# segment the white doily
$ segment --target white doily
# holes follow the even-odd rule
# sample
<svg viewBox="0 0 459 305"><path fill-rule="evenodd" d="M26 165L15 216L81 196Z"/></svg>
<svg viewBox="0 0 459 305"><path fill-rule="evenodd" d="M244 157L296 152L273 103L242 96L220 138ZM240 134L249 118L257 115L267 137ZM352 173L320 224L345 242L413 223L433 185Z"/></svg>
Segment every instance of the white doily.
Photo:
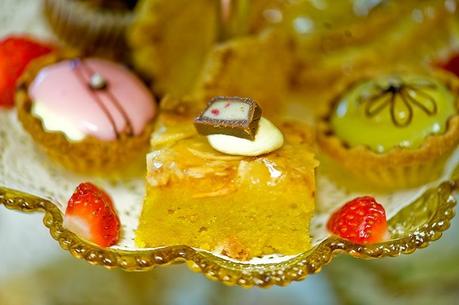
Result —
<svg viewBox="0 0 459 305"><path fill-rule="evenodd" d="M23 129L16 117L16 111L0 111L0 185L42 197L55 202L64 212L66 203L77 185L84 181L91 181L102 187L112 196L122 224L122 239L116 248L131 249L136 249L134 242L135 230L137 226L142 206L144 190L144 181L142 177L120 183L112 183L103 179L77 175L66 170L47 158L34 143L31 137ZM319 173L317 180L317 202L319 213L314 216L311 226L311 233L314 245L324 240L329 234L326 230L325 225L330 213L345 202L357 196L366 195L347 191L331 182ZM387 217L391 217L408 204L412 202L429 188L438 184L449 177L453 168L459 161L459 150L458 148L449 161L444 174L441 179L424 186L391 194L373 194L379 202L385 206ZM257 258L246 263L259 263L279 261L290 257L271 255L264 258Z"/></svg>
<svg viewBox="0 0 459 305"><path fill-rule="evenodd" d="M122 225L122 239L119 246L133 248L134 233L140 213L144 190L144 182L142 178L134 179L117 183L112 182L99 178L77 175L62 168L46 156L34 143L30 135L24 131L16 116L16 111L0 111L0 185L44 198L56 203L63 212L65 209L66 203L79 183L86 181L90 181L104 188L112 197Z"/></svg>
<svg viewBox="0 0 459 305"><path fill-rule="evenodd" d="M52 162L36 147L31 138L22 128L18 122L14 111L5 111L0 109L0 185L49 199L65 211L65 204L72 193L76 185L83 181L92 181L105 188L113 198L122 223L122 239L116 248L135 249L135 245L133 241L142 205L144 189L144 178L128 181L124 184L114 185L106 181L89 177L79 176L60 168ZM15 33L26 33L48 40L55 40L42 17L40 8L42 0L0 0L0 12L15 12L0 14L0 37ZM325 226L331 212L343 203L357 196L367 194L348 193L319 174L317 181L318 207L321 212L314 216L311 226L311 233L313 240L313 244L317 244L329 236ZM448 178L455 165L459 163L459 148L450 160L441 179L426 186L393 194L379 194L374 196L384 205L389 218L417 198L427 189ZM291 256L270 255L262 258L256 258L246 263L271 263L280 262L291 258ZM312 118L310 113L304 113L304 104L297 108L293 102L290 111L296 119Z"/></svg>

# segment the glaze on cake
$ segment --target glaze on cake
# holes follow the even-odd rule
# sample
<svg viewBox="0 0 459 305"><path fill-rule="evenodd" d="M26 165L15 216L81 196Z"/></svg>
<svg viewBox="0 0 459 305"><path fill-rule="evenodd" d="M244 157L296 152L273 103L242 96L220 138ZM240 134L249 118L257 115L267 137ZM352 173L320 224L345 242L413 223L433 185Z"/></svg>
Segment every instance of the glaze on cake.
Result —
<svg viewBox="0 0 459 305"><path fill-rule="evenodd" d="M85 136L91 135L101 140L108 141L117 139L120 133L125 132L132 135L139 135L143 130L145 126L154 116L155 106L151 94L143 83L129 71L121 65L97 58L88 58L63 61L42 69L30 86L28 92L33 102L33 110L42 120L47 128L47 116L60 117L66 121L66 125L71 126ZM51 130L62 131L57 126L53 126ZM99 82L105 83L103 87L96 87Z"/></svg>
<svg viewBox="0 0 459 305"><path fill-rule="evenodd" d="M419 147L429 135L445 133L448 119L457 113L455 105L455 97L445 84L430 76L413 74L395 75L387 74L377 78L364 81L353 87L339 99L330 121L336 135L351 146L364 145L369 147L374 151L382 153L396 147L413 148Z"/></svg>

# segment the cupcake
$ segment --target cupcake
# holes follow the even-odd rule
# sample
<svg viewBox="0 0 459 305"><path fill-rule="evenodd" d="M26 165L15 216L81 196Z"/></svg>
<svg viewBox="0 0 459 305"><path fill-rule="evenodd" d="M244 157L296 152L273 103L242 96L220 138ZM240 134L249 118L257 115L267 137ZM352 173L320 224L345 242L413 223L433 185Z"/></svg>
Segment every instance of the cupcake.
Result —
<svg viewBox="0 0 459 305"><path fill-rule="evenodd" d="M322 150L327 156L341 166L356 179L371 185L384 188L413 187L438 178L442 172L446 161L459 144L459 82L454 76L440 72L420 73L396 72L387 74L370 73L345 82L336 93L327 113L319 123L319 143Z"/></svg>
<svg viewBox="0 0 459 305"><path fill-rule="evenodd" d="M147 149L153 121L156 111L155 99L143 82L122 65L98 58L64 58L54 55L33 62L19 82L16 97L19 119L24 127L38 144L53 158L74 171L86 173L102 173L117 172L128 167L144 157L143 153Z"/></svg>
<svg viewBox="0 0 459 305"><path fill-rule="evenodd" d="M44 12L50 25L59 38L70 46L82 50L93 51L120 52L125 49L125 31L132 21L133 15L133 10L137 4L137 0L44 0Z"/></svg>

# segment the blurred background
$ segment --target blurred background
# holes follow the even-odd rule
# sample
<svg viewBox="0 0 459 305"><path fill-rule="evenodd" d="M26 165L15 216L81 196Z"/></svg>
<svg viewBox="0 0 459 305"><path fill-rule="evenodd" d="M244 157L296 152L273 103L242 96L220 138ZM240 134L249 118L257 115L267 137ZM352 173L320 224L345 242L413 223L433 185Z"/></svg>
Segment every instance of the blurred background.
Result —
<svg viewBox="0 0 459 305"><path fill-rule="evenodd" d="M93 266L75 259L59 248L42 224L42 215L36 214L27 215L7 210L0 206L0 305L109 304L159 304L163 305L250 304L315 304L334 305L385 304L448 305L459 304L459 227L457 219L444 237L427 248L408 256L371 261L358 260L342 255L336 258L319 273L297 283L268 289L246 289L225 286L208 280L201 275L193 273L181 265L160 268L144 273L130 273ZM320 75L333 82L336 61L340 62L338 70L342 72L365 64L377 48L381 54L381 63L411 60L424 63L442 59L456 46L456 1L410 1L394 4L399 1L355 0L343 0L335 9L331 9L330 1L309 0L302 12L300 8L289 11L293 34L305 60L296 66L302 68L297 79L290 84L306 88L311 85L308 56L314 52L314 61L326 71ZM0 36L27 33L46 40L56 40L55 35L43 16L42 0L0 0ZM265 8L261 14L265 19L249 24L243 14L239 14L220 31L220 40L246 33L255 34L262 28L283 22L282 11L267 6L274 2L283 6L300 1L253 1ZM393 2L389 6L400 5L400 11L408 12L391 21L387 12L372 14L372 10L386 2ZM447 18L433 18L440 8L451 13ZM381 44L373 45L376 38L394 42L381 49ZM325 33L319 41L311 34L315 31ZM166 81L158 90L166 90L170 84ZM367 54L364 61L358 57L363 53ZM360 31L367 26L368 34ZM242 6L250 2L238 1ZM323 27L316 26L321 19Z"/></svg>

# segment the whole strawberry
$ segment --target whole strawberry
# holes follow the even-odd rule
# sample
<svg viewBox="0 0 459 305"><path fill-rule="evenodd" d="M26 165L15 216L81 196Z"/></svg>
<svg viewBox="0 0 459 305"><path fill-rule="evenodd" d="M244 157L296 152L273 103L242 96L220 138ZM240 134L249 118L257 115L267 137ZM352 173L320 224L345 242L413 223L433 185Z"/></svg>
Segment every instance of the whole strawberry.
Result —
<svg viewBox="0 0 459 305"><path fill-rule="evenodd" d="M27 65L34 59L49 53L54 49L52 47L23 36L10 36L0 41L0 107L12 107L14 104L14 99L16 83L17 80L24 71Z"/></svg>
<svg viewBox="0 0 459 305"><path fill-rule="evenodd" d="M327 224L327 228L333 233L344 239L346 239L358 244L368 244L380 242L385 238L388 233L388 228L385 211L382 205L376 202L375 198L368 196L356 198L348 202L332 214Z"/></svg>
<svg viewBox="0 0 459 305"><path fill-rule="evenodd" d="M90 183L81 183L76 189L68 202L64 218L64 226L71 231L93 242L102 247L108 247L116 244L119 238L120 224L119 220L111 199L107 193Z"/></svg>

